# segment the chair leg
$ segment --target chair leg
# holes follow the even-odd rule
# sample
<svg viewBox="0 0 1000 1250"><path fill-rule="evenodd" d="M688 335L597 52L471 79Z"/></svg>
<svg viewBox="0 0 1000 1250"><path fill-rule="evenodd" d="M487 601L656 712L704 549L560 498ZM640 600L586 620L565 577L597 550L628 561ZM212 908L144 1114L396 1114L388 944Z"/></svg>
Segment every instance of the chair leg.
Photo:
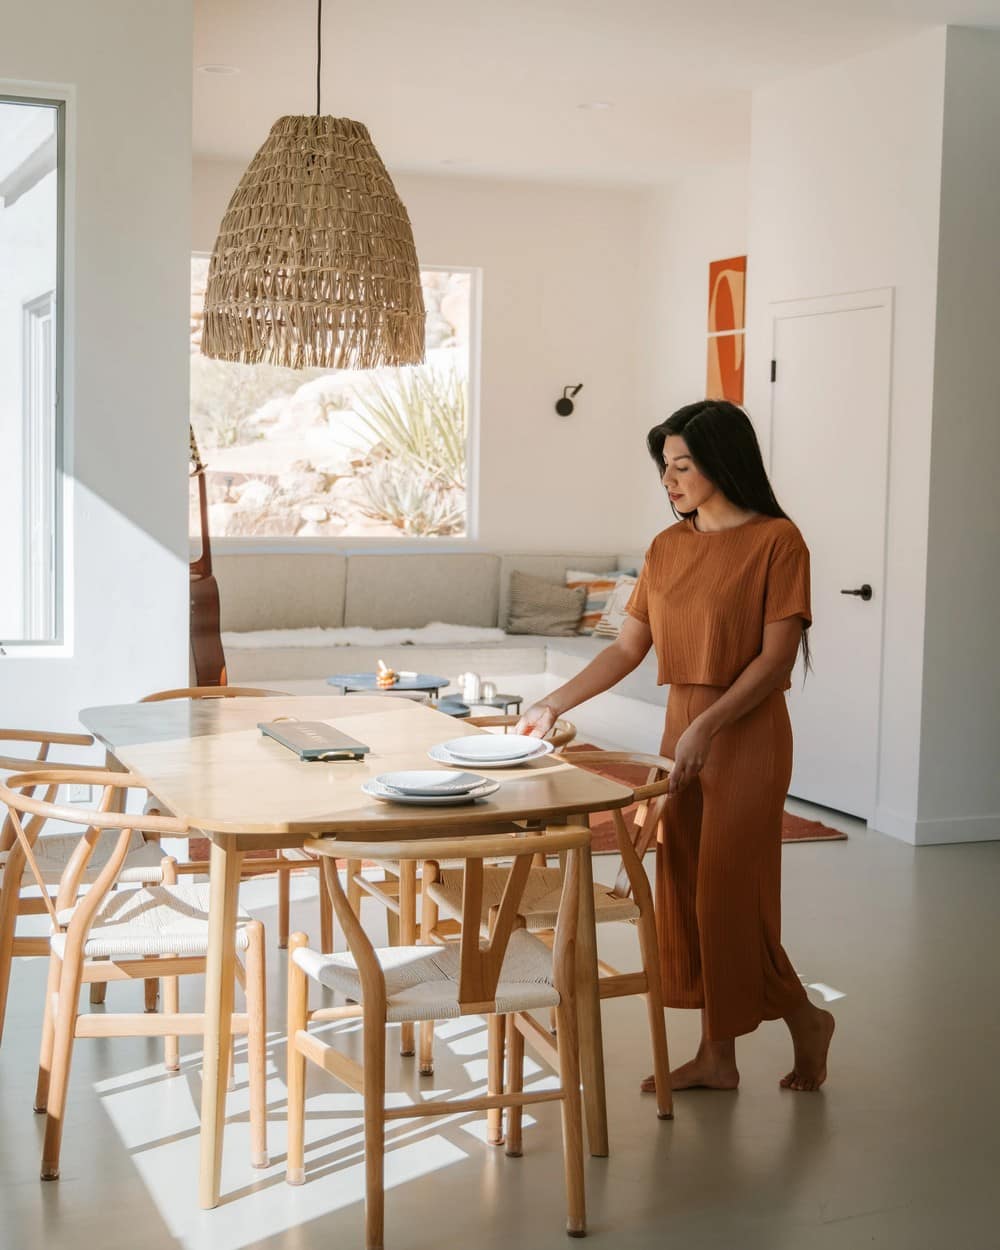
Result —
<svg viewBox="0 0 1000 1250"><path fill-rule="evenodd" d="M266 1096L266 988L263 926L260 921L253 921L248 926L249 939L246 958L246 1002L248 1014L248 1055L251 1144L251 1164L256 1168L268 1167Z"/></svg>
<svg viewBox="0 0 1000 1250"><path fill-rule="evenodd" d="M0 1041L2 1041L3 1031L12 965L19 891L0 886Z"/></svg>
<svg viewBox="0 0 1000 1250"><path fill-rule="evenodd" d="M433 1048L434 1044L434 1021L422 1021L420 1025L419 1040L419 1075L424 1076L433 1076L434 1068Z"/></svg>
<svg viewBox="0 0 1000 1250"><path fill-rule="evenodd" d="M564 1163L567 1197L567 1234L580 1238L586 1234L586 1217L583 1154L583 1133L576 1009L575 1001L564 1001L557 1010L557 1040L562 1088L565 1094L561 1102Z"/></svg>
<svg viewBox="0 0 1000 1250"><path fill-rule="evenodd" d="M163 1010L165 1015L176 1015L179 1011L179 977L163 977ZM164 1037L164 1068L169 1071L178 1071L180 1066L179 1053L179 1035ZM177 885L177 861L173 856L166 856L161 862L164 885Z"/></svg>
<svg viewBox="0 0 1000 1250"><path fill-rule="evenodd" d="M179 977L175 976L163 977L163 1009L165 1015L176 1015L179 1011ZM175 1035L169 1035L164 1038L164 1063L167 1071L178 1071L180 1067L179 1052L179 1037Z"/></svg>
<svg viewBox="0 0 1000 1250"><path fill-rule="evenodd" d="M82 972L80 963L64 961L59 982L58 1008L56 1012L51 1068L46 1109L46 1122L42 1154L41 1177L44 1181L58 1178L65 1110L81 984Z"/></svg>
<svg viewBox="0 0 1000 1250"><path fill-rule="evenodd" d="M504 1070L505 1020L503 1015L492 1014L488 1018L488 1068L487 1091L490 1096L503 1094ZM503 1145L502 1108L492 1108L487 1111L487 1142L492 1145Z"/></svg>
<svg viewBox="0 0 1000 1250"><path fill-rule="evenodd" d="M52 1060L55 1030L55 1016L53 1007L59 988L61 977L61 962L53 952L50 956L43 1019L38 1070L34 1103L35 1113L44 1114L47 1106Z"/></svg>
<svg viewBox="0 0 1000 1250"><path fill-rule="evenodd" d="M417 882L417 864L415 860L402 860L400 864L399 889L399 944L403 946L411 946L416 944L417 938L416 906ZM415 1055L415 1031L413 1022L403 1022L401 1026L400 1053L404 1058Z"/></svg>
<svg viewBox="0 0 1000 1250"><path fill-rule="evenodd" d="M144 981L144 1009L146 1013L155 1013L157 1010L160 988L159 980L156 978L149 978ZM93 989L97 983L92 983L91 989Z"/></svg>
<svg viewBox="0 0 1000 1250"><path fill-rule="evenodd" d="M108 982L91 982L89 990L89 1001L91 1005L101 1005L105 1004L108 985Z"/></svg>
<svg viewBox="0 0 1000 1250"><path fill-rule="evenodd" d="M296 1045L297 1032L307 1029L308 978L291 957L295 950L308 944L305 934L297 933L290 938L287 1007L287 1053L286 1066L288 1139L286 1165L286 1182L291 1185L302 1185L305 1179L304 1164L305 1094L306 1059ZM321 874L320 881L321 889L326 890Z"/></svg>
<svg viewBox="0 0 1000 1250"><path fill-rule="evenodd" d="M439 922L439 908L429 891L431 885L439 880L440 872L439 865L433 861L424 861L421 873L421 891L419 941L423 945L431 945ZM434 1045L434 1021L423 1021L420 1028L419 1074L423 1076L433 1075L434 1069L433 1049Z"/></svg>
<svg viewBox="0 0 1000 1250"><path fill-rule="evenodd" d="M507 1093L522 1093L524 1085L524 1071L525 1041L524 1036L517 1027L515 1015L509 1015L506 1024L508 1050L507 1055ZM519 1106L510 1106L507 1111L506 1154L510 1157L520 1157L522 1153L522 1138L523 1108Z"/></svg>
<svg viewBox="0 0 1000 1250"><path fill-rule="evenodd" d="M334 950L334 926L333 907L322 876L320 871L319 878L320 947L323 954L331 954Z"/></svg>
<svg viewBox="0 0 1000 1250"><path fill-rule="evenodd" d="M401 944L400 927L400 917L396 912L387 909L385 913L388 945L396 946ZM399 877L389 870L385 870L384 877L387 882L395 880L399 886ZM400 885L400 896L402 891Z"/></svg>
<svg viewBox="0 0 1000 1250"><path fill-rule="evenodd" d="M278 939L277 944L279 949L286 949L288 944L289 930L290 895L290 871L278 868L277 877L278 903Z"/></svg>
<svg viewBox="0 0 1000 1250"><path fill-rule="evenodd" d="M656 1092L657 1116L661 1119L673 1119L672 1090L664 1008L663 1004L659 958L654 917L647 913L640 915L637 926L643 967L647 988L645 996L648 1015Z"/></svg>
<svg viewBox="0 0 1000 1250"><path fill-rule="evenodd" d="M384 1108L385 1096L385 1025L383 1021L364 1019L364 1115L366 1183L365 1236L366 1250L384 1250L384 1164L385 1130Z"/></svg>

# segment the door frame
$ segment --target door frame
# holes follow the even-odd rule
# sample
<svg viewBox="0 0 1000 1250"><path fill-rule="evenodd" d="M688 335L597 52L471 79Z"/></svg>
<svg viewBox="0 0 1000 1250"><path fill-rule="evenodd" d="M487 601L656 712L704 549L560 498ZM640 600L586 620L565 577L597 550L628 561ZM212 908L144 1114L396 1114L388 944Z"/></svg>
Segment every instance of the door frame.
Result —
<svg viewBox="0 0 1000 1250"><path fill-rule="evenodd" d="M887 314L885 330L888 359L885 402L886 410L885 460L886 474L882 526L881 602L879 606L878 655L879 682L876 697L876 750L872 810L865 815L869 827L879 806L883 752L882 745L886 654L885 649L887 603L890 589L888 564L890 499L892 472L894 366L895 287L883 287L829 295L773 301L768 306L770 359L775 362L778 321L873 309L885 309ZM775 381L771 381L769 395L769 423L767 445L767 464L770 472L774 463L775 417Z"/></svg>

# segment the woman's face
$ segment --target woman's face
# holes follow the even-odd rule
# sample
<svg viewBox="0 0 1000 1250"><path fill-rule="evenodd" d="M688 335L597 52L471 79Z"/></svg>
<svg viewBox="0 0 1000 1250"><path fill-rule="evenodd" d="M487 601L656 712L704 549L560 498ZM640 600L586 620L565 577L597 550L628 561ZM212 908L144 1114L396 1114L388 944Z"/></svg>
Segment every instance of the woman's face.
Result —
<svg viewBox="0 0 1000 1250"><path fill-rule="evenodd" d="M702 474L696 465L683 438L678 435L671 435L666 438L663 450L665 468L662 477L662 481L676 510L681 513L693 513L717 493L717 488L711 480Z"/></svg>

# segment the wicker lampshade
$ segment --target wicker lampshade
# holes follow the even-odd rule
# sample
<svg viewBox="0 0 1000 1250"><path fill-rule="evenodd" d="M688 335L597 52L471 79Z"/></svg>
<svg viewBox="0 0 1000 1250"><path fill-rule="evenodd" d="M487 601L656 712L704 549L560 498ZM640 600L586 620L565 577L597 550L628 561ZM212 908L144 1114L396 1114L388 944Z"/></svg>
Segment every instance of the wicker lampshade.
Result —
<svg viewBox="0 0 1000 1250"><path fill-rule="evenodd" d="M280 117L243 175L224 216L209 266L201 350L205 356L246 363L267 363L294 368L364 369L423 362L425 317L418 262L408 215L364 125L341 117L300 115Z"/></svg>

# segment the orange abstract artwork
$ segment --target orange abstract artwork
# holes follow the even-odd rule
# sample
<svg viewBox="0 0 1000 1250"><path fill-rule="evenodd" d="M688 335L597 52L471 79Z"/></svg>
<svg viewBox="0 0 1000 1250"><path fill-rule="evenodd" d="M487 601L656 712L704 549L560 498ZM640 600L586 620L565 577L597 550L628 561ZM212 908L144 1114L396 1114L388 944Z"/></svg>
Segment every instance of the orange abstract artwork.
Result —
<svg viewBox="0 0 1000 1250"><path fill-rule="evenodd" d="M746 256L711 262L709 266L708 336L708 361L706 385L706 396L742 404L744 393L745 299Z"/></svg>

